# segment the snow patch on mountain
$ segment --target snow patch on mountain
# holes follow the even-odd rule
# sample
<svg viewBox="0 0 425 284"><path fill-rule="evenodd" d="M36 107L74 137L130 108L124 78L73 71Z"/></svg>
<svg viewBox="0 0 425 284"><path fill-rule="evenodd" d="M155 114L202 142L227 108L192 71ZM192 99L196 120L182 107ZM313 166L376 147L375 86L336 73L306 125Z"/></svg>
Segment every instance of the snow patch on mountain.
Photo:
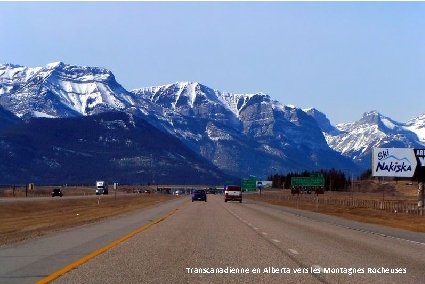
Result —
<svg viewBox="0 0 425 284"><path fill-rule="evenodd" d="M231 134L216 126L212 123L208 123L207 127L206 128L206 132L208 136L209 139L213 141L226 140L230 141L232 138Z"/></svg>
<svg viewBox="0 0 425 284"><path fill-rule="evenodd" d="M42 118L54 118L54 117L50 115L43 112L35 111L33 111L32 114L33 117Z"/></svg>
<svg viewBox="0 0 425 284"><path fill-rule="evenodd" d="M234 115L239 118L240 114L241 111L248 105L249 101L253 99L255 97L259 97L268 100L271 98L269 96L263 93L245 94L235 94L227 92L218 92L217 90L217 95L220 100L227 106L229 110L231 110Z"/></svg>
<svg viewBox="0 0 425 284"><path fill-rule="evenodd" d="M422 115L416 118L409 120L406 124L406 128L411 131L417 134L417 135L421 142L425 145L425 114Z"/></svg>

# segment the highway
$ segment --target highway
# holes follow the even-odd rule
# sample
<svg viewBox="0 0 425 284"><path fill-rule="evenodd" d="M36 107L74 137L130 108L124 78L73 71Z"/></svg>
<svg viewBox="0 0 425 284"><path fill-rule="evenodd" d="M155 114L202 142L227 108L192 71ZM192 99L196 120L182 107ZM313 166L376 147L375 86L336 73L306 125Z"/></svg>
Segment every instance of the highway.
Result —
<svg viewBox="0 0 425 284"><path fill-rule="evenodd" d="M161 216L170 212L175 212L175 208L186 201L183 199L177 199L162 203L154 207L149 207L134 213L121 216L112 217L96 223L84 225L51 234L31 240L4 247L0 247L0 283L34 283L55 271L111 243L147 224L151 224ZM30 202L30 198L25 202ZM34 201L39 199L33 198Z"/></svg>
<svg viewBox="0 0 425 284"><path fill-rule="evenodd" d="M160 206L156 209L144 210L136 214L115 219L102 224L102 230L96 229L98 236L90 239L87 230L95 225L60 233L63 239L79 239L80 241L62 250L57 242L61 240L56 236L50 236L50 248L36 252L31 251L30 242L26 251L9 248L7 259L4 248L0 250L1 267L5 261L16 262L25 255L28 261L7 271L0 268L0 283L31 283L41 279L95 250L120 237L116 231L111 228L132 219L131 226L142 225L165 214L165 218L102 253L75 267L68 266L65 273L56 279L54 283L262 283L410 283L425 283L425 234L410 232L354 222L307 212L259 203L244 199L243 203L232 202L224 203L222 195L208 195L208 202L191 202L187 196ZM115 231L110 240L94 245L105 231ZM118 229L122 236L130 232L128 227L126 231ZM38 254L32 259L28 259L32 254ZM88 250L88 243L92 244Z"/></svg>
<svg viewBox="0 0 425 284"><path fill-rule="evenodd" d="M59 278L55 283L235 283L294 283L358 283L362 281L370 283L425 283L425 242L415 241L388 236L370 231L356 230L356 223L349 229L346 223L342 226L311 217L304 217L269 206L244 200L242 204L223 201L222 196L209 195L208 202L190 202L174 215ZM411 233L412 237L425 241L425 235Z"/></svg>

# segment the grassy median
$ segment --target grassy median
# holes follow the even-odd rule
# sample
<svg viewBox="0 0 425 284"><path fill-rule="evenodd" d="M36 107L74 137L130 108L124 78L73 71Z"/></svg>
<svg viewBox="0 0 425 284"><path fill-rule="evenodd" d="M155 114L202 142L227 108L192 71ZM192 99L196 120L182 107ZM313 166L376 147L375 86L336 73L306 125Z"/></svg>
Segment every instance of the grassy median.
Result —
<svg viewBox="0 0 425 284"><path fill-rule="evenodd" d="M4 245L9 244L43 235L49 232L55 231L80 225L95 222L108 217L148 207L175 198L174 196L163 194L137 194L119 195L115 198L113 194L108 196L88 196L74 199L55 197L48 200L37 200L35 197L28 201L20 201L3 203L0 207L0 245Z"/></svg>

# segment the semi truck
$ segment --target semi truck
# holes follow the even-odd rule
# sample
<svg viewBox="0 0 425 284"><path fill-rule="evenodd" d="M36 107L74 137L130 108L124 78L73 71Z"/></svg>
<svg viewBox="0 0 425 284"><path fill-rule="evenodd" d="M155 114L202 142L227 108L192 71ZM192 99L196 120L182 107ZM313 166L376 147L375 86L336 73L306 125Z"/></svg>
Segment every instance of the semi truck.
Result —
<svg viewBox="0 0 425 284"><path fill-rule="evenodd" d="M108 194L108 184L104 181L96 181L96 195Z"/></svg>

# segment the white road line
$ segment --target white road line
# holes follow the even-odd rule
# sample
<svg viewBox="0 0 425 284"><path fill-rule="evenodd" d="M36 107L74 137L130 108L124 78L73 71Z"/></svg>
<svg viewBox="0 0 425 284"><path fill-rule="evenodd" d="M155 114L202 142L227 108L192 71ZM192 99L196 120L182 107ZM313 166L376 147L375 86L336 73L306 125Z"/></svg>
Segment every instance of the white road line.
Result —
<svg viewBox="0 0 425 284"><path fill-rule="evenodd" d="M268 233L264 232L261 233L264 235L268 235Z"/></svg>
<svg viewBox="0 0 425 284"><path fill-rule="evenodd" d="M292 254L297 255L299 254L296 250L292 249L289 249L289 250Z"/></svg>
<svg viewBox="0 0 425 284"><path fill-rule="evenodd" d="M411 243L424 246L425 242L416 241L394 236L388 235L382 233L366 230L368 229L356 228L352 227L335 223L336 222L313 219L314 218L291 212L285 212L287 213L297 217L306 219L314 222L323 223L327 224L332 225L346 229L357 231L366 234L376 235L382 237L394 239L402 241L410 242Z"/></svg>
<svg viewBox="0 0 425 284"><path fill-rule="evenodd" d="M274 239L272 239L273 242L280 243L280 240Z"/></svg>
<svg viewBox="0 0 425 284"><path fill-rule="evenodd" d="M256 230L258 230L260 229L256 227L252 227Z"/></svg>

